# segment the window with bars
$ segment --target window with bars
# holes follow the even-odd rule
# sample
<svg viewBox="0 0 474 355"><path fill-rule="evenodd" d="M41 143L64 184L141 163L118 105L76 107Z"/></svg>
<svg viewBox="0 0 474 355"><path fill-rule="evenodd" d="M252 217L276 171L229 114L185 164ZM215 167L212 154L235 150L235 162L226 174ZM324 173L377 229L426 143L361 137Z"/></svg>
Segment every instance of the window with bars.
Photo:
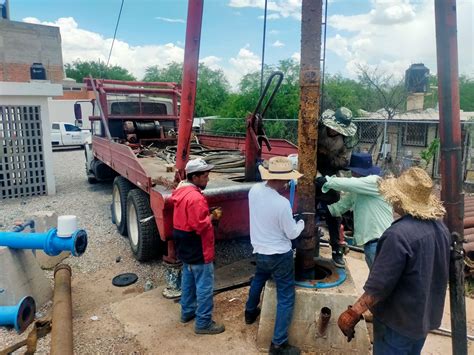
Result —
<svg viewBox="0 0 474 355"><path fill-rule="evenodd" d="M420 123L407 123L409 122L403 124L402 144L406 146L413 146L426 147L427 143L428 124Z"/></svg>

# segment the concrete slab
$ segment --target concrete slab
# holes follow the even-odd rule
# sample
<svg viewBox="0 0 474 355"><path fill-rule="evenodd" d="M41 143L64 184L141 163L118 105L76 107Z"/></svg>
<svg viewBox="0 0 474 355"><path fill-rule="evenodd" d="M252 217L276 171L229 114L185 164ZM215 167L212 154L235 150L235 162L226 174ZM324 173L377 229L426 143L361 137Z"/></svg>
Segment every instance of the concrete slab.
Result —
<svg viewBox="0 0 474 355"><path fill-rule="evenodd" d="M357 299L357 295L353 279L348 271L346 282L337 287L324 289L296 288L296 299L292 323L289 330L289 342L305 351L329 354L369 354L371 346L365 321L361 321L356 327L356 337L348 343L346 337L342 334L337 325L338 316ZM265 287L257 337L257 347L262 351L267 349L272 339L276 312L276 285L270 280ZM331 316L327 329L326 334L322 336L317 333L317 321L323 306L331 309Z"/></svg>
<svg viewBox="0 0 474 355"><path fill-rule="evenodd" d="M35 300L38 309L52 298L52 286L37 262L31 250L15 250L4 247L0 247L0 283L0 306L10 305L16 305L20 299L26 296L32 296Z"/></svg>

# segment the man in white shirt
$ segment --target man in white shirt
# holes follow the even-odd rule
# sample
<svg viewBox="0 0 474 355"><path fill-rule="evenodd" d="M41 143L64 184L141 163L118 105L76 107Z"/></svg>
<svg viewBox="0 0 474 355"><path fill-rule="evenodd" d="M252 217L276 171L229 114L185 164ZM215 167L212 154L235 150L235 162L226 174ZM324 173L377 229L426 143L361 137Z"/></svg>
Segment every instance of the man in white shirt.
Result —
<svg viewBox="0 0 474 355"><path fill-rule="evenodd" d="M278 297L277 310L273 337L269 352L271 354L301 354L299 349L288 344L288 329L291 323L295 299L294 262L291 240L296 239L304 229L304 221L295 222L289 200L279 194L286 186L290 180L299 178L303 175L294 170L291 161L286 157L274 157L269 160L269 169L259 166L259 171L264 182L254 185L249 192L250 234L251 241L256 257L256 272L251 284L245 311L245 323L250 324L254 323L260 313L259 303L262 290L267 280L271 277L276 284Z"/></svg>

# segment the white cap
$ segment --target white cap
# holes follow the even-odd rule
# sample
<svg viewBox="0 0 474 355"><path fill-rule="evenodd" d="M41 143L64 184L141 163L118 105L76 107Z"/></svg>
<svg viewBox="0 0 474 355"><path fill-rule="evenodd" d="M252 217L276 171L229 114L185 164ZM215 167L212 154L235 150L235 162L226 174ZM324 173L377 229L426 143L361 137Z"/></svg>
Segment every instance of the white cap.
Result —
<svg viewBox="0 0 474 355"><path fill-rule="evenodd" d="M57 233L58 237L70 237L77 229L77 217L73 215L63 215L58 217L57 229Z"/></svg>
<svg viewBox="0 0 474 355"><path fill-rule="evenodd" d="M186 165L185 170L186 174L188 174L198 172L204 172L209 171L214 168L214 165L208 164L201 158L195 158L197 159L190 160Z"/></svg>

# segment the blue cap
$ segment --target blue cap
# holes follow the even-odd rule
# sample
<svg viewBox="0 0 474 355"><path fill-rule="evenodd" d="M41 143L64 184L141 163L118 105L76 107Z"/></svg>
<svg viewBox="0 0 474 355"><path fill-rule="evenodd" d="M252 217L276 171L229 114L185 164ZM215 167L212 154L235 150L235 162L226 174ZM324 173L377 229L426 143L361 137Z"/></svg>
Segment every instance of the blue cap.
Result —
<svg viewBox="0 0 474 355"><path fill-rule="evenodd" d="M347 168L352 171L362 176L375 175L381 175L381 170L378 166L373 166L371 154L367 153L352 153L349 166Z"/></svg>

